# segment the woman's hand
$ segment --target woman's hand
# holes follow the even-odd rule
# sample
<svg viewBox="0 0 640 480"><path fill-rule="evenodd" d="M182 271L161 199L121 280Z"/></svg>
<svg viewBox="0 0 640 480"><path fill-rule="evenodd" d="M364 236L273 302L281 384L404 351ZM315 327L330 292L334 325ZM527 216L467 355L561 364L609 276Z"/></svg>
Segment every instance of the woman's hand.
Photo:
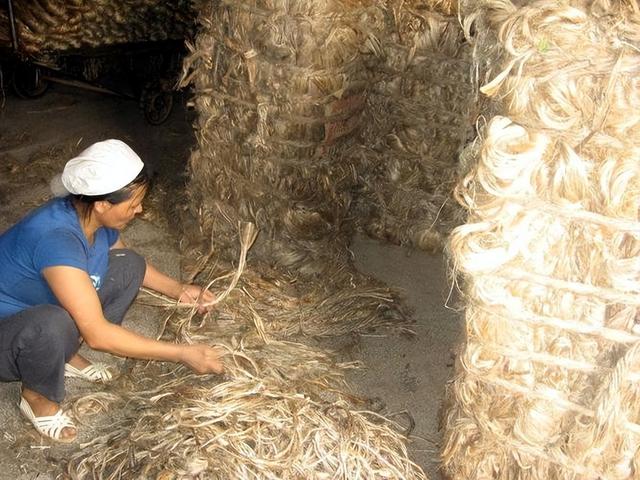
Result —
<svg viewBox="0 0 640 480"><path fill-rule="evenodd" d="M191 345L183 345L184 349L182 356L181 361L195 372L199 374L216 373L220 374L224 372L224 366L221 359L225 351L220 347L212 347L202 344L195 344Z"/></svg>
<svg viewBox="0 0 640 480"><path fill-rule="evenodd" d="M191 306L197 306L199 314L205 313L211 310L216 297L213 293L197 285L189 284L183 284L171 277L161 272L147 261L143 286L177 300L180 303Z"/></svg>
<svg viewBox="0 0 640 480"><path fill-rule="evenodd" d="M198 313L202 314L210 311L213 307L212 302L214 302L216 298L214 294L198 285L190 284L184 284L182 287L182 292L178 299L179 303L198 305Z"/></svg>

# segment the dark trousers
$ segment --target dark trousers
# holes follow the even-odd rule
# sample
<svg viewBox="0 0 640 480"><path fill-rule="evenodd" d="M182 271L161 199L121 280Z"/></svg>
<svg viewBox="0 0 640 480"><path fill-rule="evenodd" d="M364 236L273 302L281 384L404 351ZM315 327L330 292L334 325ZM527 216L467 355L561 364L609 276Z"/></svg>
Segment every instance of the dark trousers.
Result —
<svg viewBox="0 0 640 480"><path fill-rule="evenodd" d="M0 320L0 381L22 381L23 386L41 394L50 400L60 403L65 397L64 376L64 364L76 354L80 346L80 333L74 321L66 310L56 305L38 305ZM128 249L119 249L110 251L108 272L98 293L105 318L115 324L121 324L126 313L137 294L144 278L146 265L143 257Z"/></svg>

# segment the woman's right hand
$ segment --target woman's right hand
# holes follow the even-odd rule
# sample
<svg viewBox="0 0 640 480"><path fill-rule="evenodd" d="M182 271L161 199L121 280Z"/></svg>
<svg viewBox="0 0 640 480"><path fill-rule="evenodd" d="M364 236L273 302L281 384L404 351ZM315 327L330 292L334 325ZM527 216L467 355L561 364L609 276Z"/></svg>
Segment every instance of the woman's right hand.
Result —
<svg viewBox="0 0 640 480"><path fill-rule="evenodd" d="M184 348L181 361L195 372L199 374L214 373L220 374L224 372L224 365L221 359L225 352L221 347L213 347L202 344L193 344L191 345L183 345Z"/></svg>

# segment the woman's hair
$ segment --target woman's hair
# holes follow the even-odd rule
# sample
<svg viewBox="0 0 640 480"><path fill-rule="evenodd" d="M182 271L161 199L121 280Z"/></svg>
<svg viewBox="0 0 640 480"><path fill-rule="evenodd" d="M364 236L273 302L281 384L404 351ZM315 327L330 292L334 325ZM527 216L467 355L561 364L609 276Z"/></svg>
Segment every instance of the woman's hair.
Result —
<svg viewBox="0 0 640 480"><path fill-rule="evenodd" d="M139 187L143 187L150 188L152 179L149 170L145 164L142 169L133 181L120 189L114 192L106 194L90 196L91 195L69 194L70 198L74 200L79 212L81 219L85 219L91 211L94 204L99 201L106 201L112 204L118 204L128 200L132 197L134 191Z"/></svg>

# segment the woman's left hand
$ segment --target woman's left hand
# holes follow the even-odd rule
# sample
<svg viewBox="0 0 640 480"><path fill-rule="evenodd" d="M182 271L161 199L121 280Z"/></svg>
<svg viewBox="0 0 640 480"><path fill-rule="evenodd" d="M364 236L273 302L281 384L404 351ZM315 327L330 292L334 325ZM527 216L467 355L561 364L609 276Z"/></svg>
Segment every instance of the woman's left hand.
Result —
<svg viewBox="0 0 640 480"><path fill-rule="evenodd" d="M215 301L216 297L213 293L205 289L198 285L190 284L182 284L182 292L178 299L179 303L198 305L198 313L202 314L210 311L214 306L210 304Z"/></svg>

